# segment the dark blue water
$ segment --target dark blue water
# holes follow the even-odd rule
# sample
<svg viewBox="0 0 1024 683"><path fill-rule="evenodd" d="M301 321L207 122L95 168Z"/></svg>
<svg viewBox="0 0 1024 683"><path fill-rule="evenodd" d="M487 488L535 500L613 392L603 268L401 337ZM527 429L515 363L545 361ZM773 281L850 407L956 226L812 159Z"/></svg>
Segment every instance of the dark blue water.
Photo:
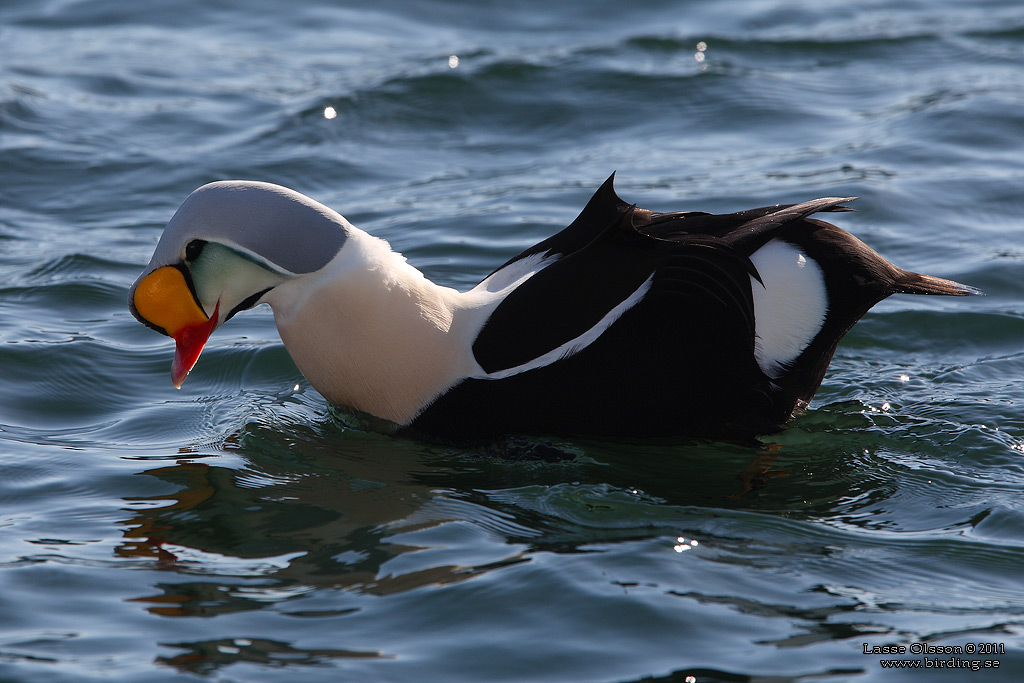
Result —
<svg viewBox="0 0 1024 683"><path fill-rule="evenodd" d="M0 681L596 681L1012 681L1024 679L1024 14L1017 2L598 2L151 2L7 0L0 16ZM964 299L893 298L872 311L843 342L811 410L760 450L735 446L643 447L584 441L562 444L571 460L517 462L364 433L330 408L296 371L264 309L238 316L218 332L181 392L170 385L171 342L134 322L126 308L127 287L147 261L165 222L192 188L216 179L250 178L288 185L339 210L358 226L387 239L436 282L465 289L511 255L566 225L612 170L622 198L653 210L731 210L831 195L858 195L857 212L834 218L899 265L979 286L987 296ZM928 670L882 668L890 657L916 661ZM864 654L873 646L904 646L904 655ZM964 654L910 652L923 646L961 648Z"/></svg>

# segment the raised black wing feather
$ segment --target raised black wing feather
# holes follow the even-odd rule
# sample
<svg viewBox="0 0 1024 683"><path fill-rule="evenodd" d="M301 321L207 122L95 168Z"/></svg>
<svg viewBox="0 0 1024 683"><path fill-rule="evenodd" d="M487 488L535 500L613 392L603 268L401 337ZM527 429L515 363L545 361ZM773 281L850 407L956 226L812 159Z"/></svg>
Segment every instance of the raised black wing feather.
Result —
<svg viewBox="0 0 1024 683"><path fill-rule="evenodd" d="M815 213L853 211L841 204L856 199L855 197L827 197L796 204L767 207L720 215L698 212L687 212L651 214L646 222L638 225L637 229L649 235L663 239L673 239L682 235L705 234L723 239L744 254L750 255L778 234L780 230Z"/></svg>
<svg viewBox="0 0 1024 683"><path fill-rule="evenodd" d="M583 210L571 224L559 232L511 258L492 272L489 276L514 263L528 256L547 253L567 255L580 249L606 230L620 221L623 215L633 207L618 197L614 189L614 172L593 195Z"/></svg>

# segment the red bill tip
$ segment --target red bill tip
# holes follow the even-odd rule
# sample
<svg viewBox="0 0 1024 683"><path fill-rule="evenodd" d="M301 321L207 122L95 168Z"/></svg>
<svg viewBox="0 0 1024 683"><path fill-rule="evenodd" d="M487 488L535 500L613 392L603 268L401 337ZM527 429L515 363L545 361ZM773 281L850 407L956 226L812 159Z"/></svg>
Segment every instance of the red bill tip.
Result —
<svg viewBox="0 0 1024 683"><path fill-rule="evenodd" d="M213 314L206 322L181 328L174 336L176 344L176 349L171 372L173 385L179 389L196 363L209 337L216 326L219 313L219 301Z"/></svg>

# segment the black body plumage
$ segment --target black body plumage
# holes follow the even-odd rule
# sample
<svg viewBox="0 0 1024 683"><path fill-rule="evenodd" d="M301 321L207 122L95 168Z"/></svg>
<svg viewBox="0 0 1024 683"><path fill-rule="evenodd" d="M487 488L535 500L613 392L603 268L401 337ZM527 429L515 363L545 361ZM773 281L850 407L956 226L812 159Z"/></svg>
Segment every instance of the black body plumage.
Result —
<svg viewBox="0 0 1024 683"><path fill-rule="evenodd" d="M847 198L832 198L719 215L698 212L654 213L625 203L616 194L610 177L571 225L505 263L497 272L527 257L544 254L559 257L511 292L494 310L472 345L475 360L490 374L521 366L593 329L610 311L649 282L643 296L584 346L553 362L500 378L466 378L437 397L404 430L409 433L445 441L478 441L510 434L577 434L633 439L692 437L743 440L774 431L811 400L842 337L872 306L893 293L968 295L976 291L951 281L898 269L848 232L810 217L813 213L845 211ZM750 256L774 239L792 245L821 267L827 294L827 313L819 331L779 375L769 377L755 359L756 314L752 287L760 287L761 277Z"/></svg>

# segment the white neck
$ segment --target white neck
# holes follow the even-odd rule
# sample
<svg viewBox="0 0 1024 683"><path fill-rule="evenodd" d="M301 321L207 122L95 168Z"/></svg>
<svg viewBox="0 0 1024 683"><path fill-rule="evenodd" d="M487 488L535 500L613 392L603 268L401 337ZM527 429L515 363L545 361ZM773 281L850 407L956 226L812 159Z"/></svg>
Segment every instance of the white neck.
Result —
<svg viewBox="0 0 1024 683"><path fill-rule="evenodd" d="M282 283L269 292L264 300L272 306L280 335L301 372L329 401L401 424L407 424L434 398L462 378L482 373L472 354L471 345L490 308L485 305L496 298L458 292L432 283L384 241L350 226L348 239L336 258L322 270Z"/></svg>

